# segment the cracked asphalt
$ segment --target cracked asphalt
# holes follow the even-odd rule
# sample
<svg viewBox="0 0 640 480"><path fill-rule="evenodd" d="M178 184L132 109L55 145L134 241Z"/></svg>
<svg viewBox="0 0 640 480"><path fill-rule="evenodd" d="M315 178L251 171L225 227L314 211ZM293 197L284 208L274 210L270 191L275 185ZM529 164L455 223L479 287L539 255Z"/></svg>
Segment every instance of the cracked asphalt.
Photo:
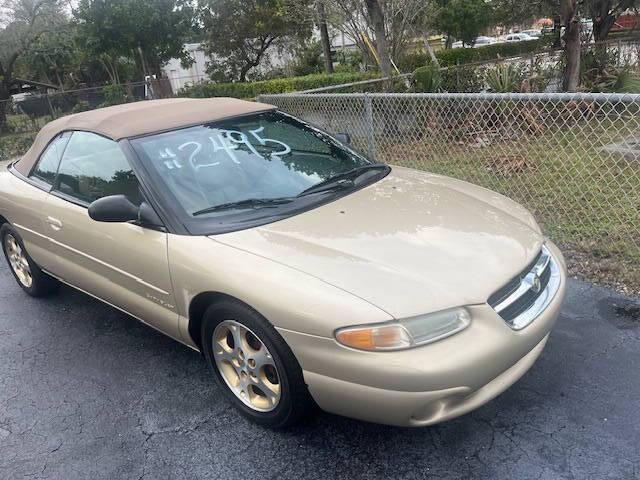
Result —
<svg viewBox="0 0 640 480"><path fill-rule="evenodd" d="M640 479L640 324L636 301L586 283L571 281L567 302L545 351L533 368L507 392L473 413L436 427L417 429L402 429L375 425L324 414L293 430L274 432L250 424L228 406L199 355L117 311L67 287L57 295L42 301L29 298L18 289L3 259L0 263L0 478L103 479L217 478L338 479L376 478L499 479Z"/></svg>

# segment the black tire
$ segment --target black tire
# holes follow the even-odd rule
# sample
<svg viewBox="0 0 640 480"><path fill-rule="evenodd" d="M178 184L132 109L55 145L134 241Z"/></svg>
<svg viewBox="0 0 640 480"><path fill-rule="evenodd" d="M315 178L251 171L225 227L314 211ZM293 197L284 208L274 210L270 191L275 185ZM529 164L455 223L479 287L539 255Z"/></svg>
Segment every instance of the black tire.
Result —
<svg viewBox="0 0 640 480"><path fill-rule="evenodd" d="M9 268L20 287L29 295L33 297L41 297L49 295L57 291L60 282L43 272L35 262L31 258L28 253L20 236L14 228L9 224L5 222L0 229L0 242ZM30 286L25 285L20 279L14 269L11 265L7 251L7 246L5 240L9 235L13 237L24 253L29 266L32 281Z"/></svg>
<svg viewBox="0 0 640 480"><path fill-rule="evenodd" d="M202 351L209 366L228 399L240 412L243 416L260 425L272 428L284 428L294 425L316 411L316 406L308 391L300 365L288 345L271 324L257 312L241 302L230 299L218 302L210 306L204 314L201 330ZM279 403L274 410L266 412L256 411L241 401L226 383L215 362L213 350L213 337L216 326L226 320L232 320L243 325L253 332L266 347L275 362L281 388Z"/></svg>

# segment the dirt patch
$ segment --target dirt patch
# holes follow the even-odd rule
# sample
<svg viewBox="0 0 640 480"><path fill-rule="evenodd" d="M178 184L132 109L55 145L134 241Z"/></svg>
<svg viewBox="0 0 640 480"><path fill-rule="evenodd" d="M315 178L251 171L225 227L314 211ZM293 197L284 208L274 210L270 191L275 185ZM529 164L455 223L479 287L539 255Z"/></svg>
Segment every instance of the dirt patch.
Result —
<svg viewBox="0 0 640 480"><path fill-rule="evenodd" d="M640 298L640 270L637 263L631 260L611 255L600 256L594 253L593 247L567 244L562 244L561 248L566 260L570 276L612 288L623 295ZM635 307L640 309L640 305Z"/></svg>

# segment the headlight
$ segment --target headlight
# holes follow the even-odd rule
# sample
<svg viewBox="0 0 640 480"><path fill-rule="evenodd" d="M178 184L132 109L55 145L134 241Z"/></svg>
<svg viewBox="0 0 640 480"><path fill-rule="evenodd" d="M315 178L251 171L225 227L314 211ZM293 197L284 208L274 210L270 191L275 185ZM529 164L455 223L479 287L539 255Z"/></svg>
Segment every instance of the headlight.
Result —
<svg viewBox="0 0 640 480"><path fill-rule="evenodd" d="M471 318L467 310L463 308L456 308L433 313L384 323L341 328L336 331L335 336L338 342L348 347L371 351L384 351L405 349L434 342L454 334L464 329L470 324Z"/></svg>

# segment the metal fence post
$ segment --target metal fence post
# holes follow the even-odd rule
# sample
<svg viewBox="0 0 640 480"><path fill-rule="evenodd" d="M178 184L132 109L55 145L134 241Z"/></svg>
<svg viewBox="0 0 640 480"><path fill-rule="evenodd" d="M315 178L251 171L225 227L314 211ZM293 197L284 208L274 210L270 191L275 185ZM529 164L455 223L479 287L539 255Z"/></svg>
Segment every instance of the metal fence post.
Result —
<svg viewBox="0 0 640 480"><path fill-rule="evenodd" d="M365 112L364 110L365 116L364 120L365 122L365 127L367 142L367 149L368 155L370 159L375 160L376 152L374 132L375 133L374 127L373 109L371 96L366 93L364 94Z"/></svg>
<svg viewBox="0 0 640 480"><path fill-rule="evenodd" d="M54 109L49 95L47 94L45 94L52 121L53 120L57 118L57 117Z"/></svg>

